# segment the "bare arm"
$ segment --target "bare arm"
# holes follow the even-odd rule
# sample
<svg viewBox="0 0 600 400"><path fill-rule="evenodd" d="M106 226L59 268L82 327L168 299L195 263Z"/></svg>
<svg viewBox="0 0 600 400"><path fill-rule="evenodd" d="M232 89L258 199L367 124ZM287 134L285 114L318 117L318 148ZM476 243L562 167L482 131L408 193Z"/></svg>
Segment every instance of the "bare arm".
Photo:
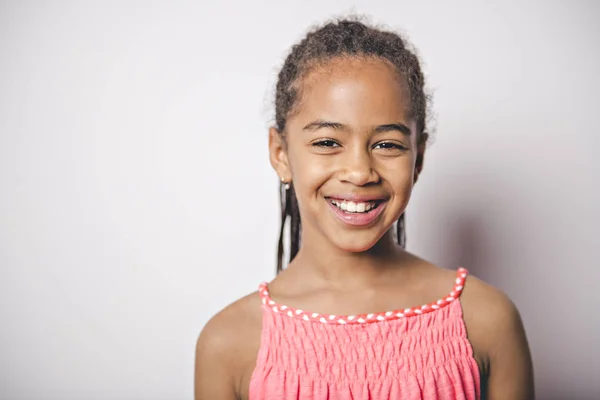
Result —
<svg viewBox="0 0 600 400"><path fill-rule="evenodd" d="M228 336L224 325L217 315L204 328L197 341L196 347L195 370L195 380L194 384L195 392L195 400L237 400L237 396L234 388L234 379L232 375L231 361L232 353L227 338Z"/></svg>
<svg viewBox="0 0 600 400"><path fill-rule="evenodd" d="M493 324L488 350L489 367L488 386L488 400L528 400L535 399L533 369L530 351L523 324L520 315L513 303L503 296L494 307L496 323Z"/></svg>
<svg viewBox="0 0 600 400"><path fill-rule="evenodd" d="M518 311L513 303L504 293L471 275L467 281L461 300L464 312L464 317L467 328L469 340L473 346L476 358L487 381L482 381L482 398L488 400L530 400L535 398L532 360L523 324Z"/></svg>

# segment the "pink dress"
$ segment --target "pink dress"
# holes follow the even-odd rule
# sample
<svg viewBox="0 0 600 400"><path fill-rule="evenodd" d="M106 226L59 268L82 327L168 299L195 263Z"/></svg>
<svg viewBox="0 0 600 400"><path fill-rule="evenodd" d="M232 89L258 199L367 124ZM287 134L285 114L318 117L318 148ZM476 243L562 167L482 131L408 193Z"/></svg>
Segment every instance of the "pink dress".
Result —
<svg viewBox="0 0 600 400"><path fill-rule="evenodd" d="M278 304L271 300L266 283L260 286L259 291L263 304L263 321L261 343L254 372L250 381L249 400L295 400L299 399L330 400L414 400L418 399L469 400L480 399L480 381L478 365L473 356L473 351L467 337L459 298L468 272L461 268L457 272L454 288L447 297L430 304L408 309L361 315L340 316L312 313Z"/></svg>

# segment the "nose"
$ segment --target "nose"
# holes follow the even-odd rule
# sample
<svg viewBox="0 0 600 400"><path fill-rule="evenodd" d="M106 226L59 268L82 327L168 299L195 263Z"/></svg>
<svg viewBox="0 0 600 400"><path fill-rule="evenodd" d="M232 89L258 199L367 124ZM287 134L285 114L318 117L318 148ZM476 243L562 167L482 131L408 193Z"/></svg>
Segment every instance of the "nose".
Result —
<svg viewBox="0 0 600 400"><path fill-rule="evenodd" d="M341 181L351 183L357 186L364 186L373 183L377 183L380 179L380 177L374 168L372 156L368 150L364 149L357 149L346 153L343 158L343 163L339 177Z"/></svg>

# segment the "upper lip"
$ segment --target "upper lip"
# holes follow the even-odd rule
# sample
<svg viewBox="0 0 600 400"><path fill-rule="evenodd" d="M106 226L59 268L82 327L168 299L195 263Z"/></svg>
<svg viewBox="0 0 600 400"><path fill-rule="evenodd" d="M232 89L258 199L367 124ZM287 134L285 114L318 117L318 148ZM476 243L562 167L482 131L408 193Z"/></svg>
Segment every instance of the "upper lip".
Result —
<svg viewBox="0 0 600 400"><path fill-rule="evenodd" d="M382 201L387 199L383 196L379 195L367 195L355 194L349 193L351 194L343 194L327 196L325 197L327 198L335 200L349 201L357 203L377 201Z"/></svg>

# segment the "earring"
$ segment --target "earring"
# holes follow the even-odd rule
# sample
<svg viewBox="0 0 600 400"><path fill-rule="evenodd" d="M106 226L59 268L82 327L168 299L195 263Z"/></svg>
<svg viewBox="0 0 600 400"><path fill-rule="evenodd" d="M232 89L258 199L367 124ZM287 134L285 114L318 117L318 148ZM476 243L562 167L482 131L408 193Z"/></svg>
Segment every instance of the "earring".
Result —
<svg viewBox="0 0 600 400"><path fill-rule="evenodd" d="M285 190L289 190L290 188L290 184L289 182L285 182L284 178L282 176L280 179L283 186Z"/></svg>

